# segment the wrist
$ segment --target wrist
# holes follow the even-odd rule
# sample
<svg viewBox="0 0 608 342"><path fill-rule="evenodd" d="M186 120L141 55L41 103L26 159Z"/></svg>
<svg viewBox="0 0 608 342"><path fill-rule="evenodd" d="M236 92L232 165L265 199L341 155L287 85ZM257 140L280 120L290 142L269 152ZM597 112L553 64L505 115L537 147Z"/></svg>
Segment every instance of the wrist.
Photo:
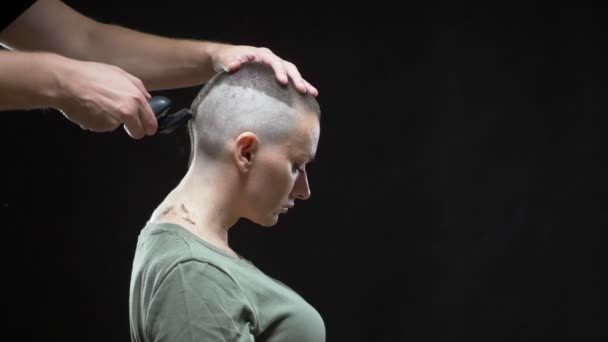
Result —
<svg viewBox="0 0 608 342"><path fill-rule="evenodd" d="M61 103L62 93L62 84L61 80L64 76L69 59L55 54L44 52L32 52L16 51L6 52L0 51L0 74L5 75L0 80L0 110L11 109L30 109L46 107L57 107Z"/></svg>
<svg viewBox="0 0 608 342"><path fill-rule="evenodd" d="M226 44L208 41L198 41L197 52L199 63L198 69L204 74L202 76L205 82L218 72L223 71L220 66L219 59L219 55L221 50L228 45Z"/></svg>
<svg viewBox="0 0 608 342"><path fill-rule="evenodd" d="M78 61L53 53L41 53L39 57L41 61L40 65L44 66L41 72L45 81L45 86L39 88L39 96L45 100L49 107L61 108L64 99L68 96L69 82L67 81L73 73L74 68L73 63L78 63Z"/></svg>

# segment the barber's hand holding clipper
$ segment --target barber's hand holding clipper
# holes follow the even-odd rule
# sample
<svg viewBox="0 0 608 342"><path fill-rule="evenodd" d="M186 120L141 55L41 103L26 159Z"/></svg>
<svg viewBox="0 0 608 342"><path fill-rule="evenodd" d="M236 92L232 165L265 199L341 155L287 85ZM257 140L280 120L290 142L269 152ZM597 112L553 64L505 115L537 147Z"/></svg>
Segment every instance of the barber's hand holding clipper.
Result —
<svg viewBox="0 0 608 342"><path fill-rule="evenodd" d="M147 135L152 135L156 133L158 127L156 117L147 101L150 97L141 80L118 67L102 63L73 61L66 63L58 69L58 85L55 97L56 105L68 119L86 129L97 132L111 131L123 124L126 131L133 139L140 139Z"/></svg>

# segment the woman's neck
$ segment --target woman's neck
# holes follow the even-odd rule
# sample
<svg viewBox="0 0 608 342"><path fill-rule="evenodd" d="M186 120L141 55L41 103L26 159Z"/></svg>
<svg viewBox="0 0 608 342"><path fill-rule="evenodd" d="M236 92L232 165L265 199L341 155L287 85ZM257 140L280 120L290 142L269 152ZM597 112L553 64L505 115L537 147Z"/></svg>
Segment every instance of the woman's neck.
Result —
<svg viewBox="0 0 608 342"><path fill-rule="evenodd" d="M159 223L164 222L178 224L189 230L202 239L237 256L230 248L228 242L228 231L239 219L237 212L237 196L234 192L230 173L223 170L208 168L202 170L192 166L179 184L163 201L152 214L150 221Z"/></svg>

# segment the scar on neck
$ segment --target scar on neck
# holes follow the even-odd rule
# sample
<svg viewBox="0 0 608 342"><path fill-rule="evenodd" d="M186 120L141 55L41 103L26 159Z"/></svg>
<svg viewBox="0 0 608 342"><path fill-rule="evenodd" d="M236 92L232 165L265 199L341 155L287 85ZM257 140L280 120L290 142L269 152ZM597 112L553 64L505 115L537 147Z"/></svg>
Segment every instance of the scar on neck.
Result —
<svg viewBox="0 0 608 342"><path fill-rule="evenodd" d="M181 218L187 222L193 225L196 225L196 223L188 217L186 216L182 216Z"/></svg>
<svg viewBox="0 0 608 342"><path fill-rule="evenodd" d="M186 213L190 213L189 212L186 208L184 204L182 203L180 206L180 207L182 210L183 211Z"/></svg>
<svg viewBox="0 0 608 342"><path fill-rule="evenodd" d="M174 209L174 206L170 205L172 206L167 207L166 209L162 211L161 216L167 215L168 213Z"/></svg>

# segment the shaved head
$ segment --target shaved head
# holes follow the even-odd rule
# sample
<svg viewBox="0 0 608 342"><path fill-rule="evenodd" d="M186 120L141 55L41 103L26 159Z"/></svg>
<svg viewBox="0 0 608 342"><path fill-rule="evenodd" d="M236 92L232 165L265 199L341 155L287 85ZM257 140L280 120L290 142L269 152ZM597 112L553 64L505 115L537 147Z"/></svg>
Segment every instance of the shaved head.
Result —
<svg viewBox="0 0 608 342"><path fill-rule="evenodd" d="M209 81L201 90L193 102L191 108L194 115L188 126L192 143L192 157L202 156L206 159L215 159L220 156L227 143L242 133L248 131L257 135L261 144L275 144L280 143L289 136L296 124L296 116L302 113L309 113L320 117L320 111L318 103L311 95L298 93L291 82L286 86L280 85L276 79L273 71L270 67L260 64L243 64L239 70L233 73L221 72Z"/></svg>

